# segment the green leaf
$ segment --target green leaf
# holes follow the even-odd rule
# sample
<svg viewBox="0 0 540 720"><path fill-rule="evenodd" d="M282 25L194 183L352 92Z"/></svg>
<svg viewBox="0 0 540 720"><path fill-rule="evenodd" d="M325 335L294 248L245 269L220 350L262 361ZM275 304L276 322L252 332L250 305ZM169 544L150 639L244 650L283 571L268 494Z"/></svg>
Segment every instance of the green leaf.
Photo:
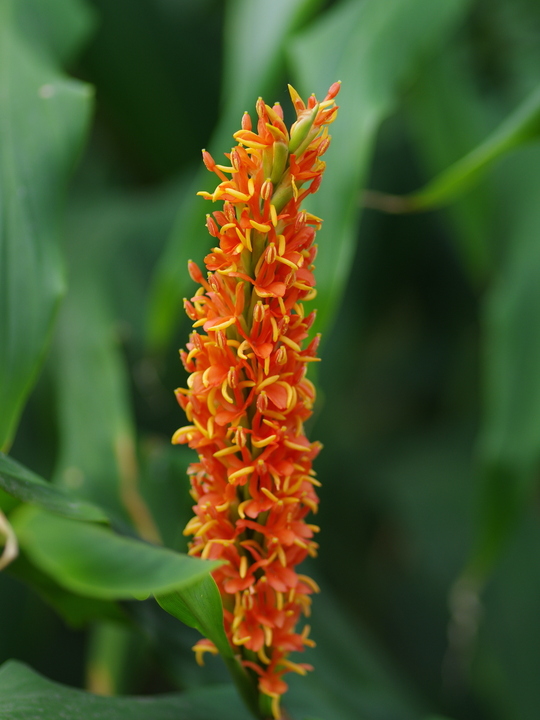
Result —
<svg viewBox="0 0 540 720"><path fill-rule="evenodd" d="M258 95L265 95L270 91L277 71L285 59L285 49L290 36L300 21L316 4L316 0L281 0L274 2L270 14L265 0L238 0L228 4L228 14L226 20L226 42L228 51L225 57L225 75L227 86L224 111L220 123L211 140L210 148L217 158L229 150L234 142L231 135L239 127L242 112L247 109L253 109ZM201 165L181 204L171 236L158 265L152 284L147 322L148 343L154 349L162 348L169 340L183 315L181 308L182 298L190 293L193 284L186 270L189 258L199 263L212 245L203 220L209 209L208 202L195 195L198 190L211 190L214 177Z"/></svg>
<svg viewBox="0 0 540 720"><path fill-rule="evenodd" d="M163 609L189 626L198 630L203 636L212 640L223 657L235 657L228 641L224 630L222 602L215 582L211 576L207 576L192 585L181 593L176 592L168 595L157 596L156 599Z"/></svg>
<svg viewBox="0 0 540 720"><path fill-rule="evenodd" d="M235 656L224 631L222 601L216 584L211 576L206 576L186 589L167 595L155 597L163 609L189 626L195 628L214 643L228 668L240 693L254 713L258 715L257 693L253 684L248 677L245 671Z"/></svg>
<svg viewBox="0 0 540 720"><path fill-rule="evenodd" d="M2 710L2 720L51 720L55 718L68 718L72 720L155 720L240 720L250 720L250 716L241 705L232 686L214 686L179 694L138 697L106 697L94 695L49 681L21 663L9 661L0 668L0 706Z"/></svg>
<svg viewBox="0 0 540 720"><path fill-rule="evenodd" d="M88 502L79 499L68 492L52 485L16 461L0 452L0 486L5 492L23 502L38 506L53 513L77 520L100 522L107 522L108 518L100 508Z"/></svg>
<svg viewBox="0 0 540 720"><path fill-rule="evenodd" d="M16 2L14 8L16 21L22 32L32 43L42 47L45 52L63 63L71 61L76 55L95 27L97 18L93 8L84 0L26 0L26 2Z"/></svg>
<svg viewBox="0 0 540 720"><path fill-rule="evenodd" d="M323 97L331 83L341 78L343 85L338 100L340 111L334 127L332 144L326 158L328 167L325 179L318 193L309 199L308 209L324 219L324 225L318 236L319 253L317 261L318 313L316 327L319 331L327 326L338 306L350 272L358 227L360 190L365 181L379 125L394 110L401 86L412 78L418 62L425 62L440 49L445 39L463 16L470 3L466 0L450 0L444 3L434 3L429 0L367 0L361 3L354 1L335 5L299 36L291 45L292 66L303 95L316 91L317 97Z"/></svg>
<svg viewBox="0 0 540 720"><path fill-rule="evenodd" d="M514 158L515 162L507 164L505 176L520 191L520 199L512 213L507 231L511 243L485 301L483 316L485 346L483 356L484 374L484 420L479 447L483 475L481 545L475 562L489 565L497 555L503 542L507 539L536 485L540 460L540 437L537 429L540 423L540 379L538 371L540 360L540 248L537 241L540 228L540 209L537 199L540 183L538 168L540 150L536 148Z"/></svg>
<svg viewBox="0 0 540 720"><path fill-rule="evenodd" d="M373 194L371 204L390 211L401 212L414 212L438 208L452 202L470 187L486 170L494 161L522 144L532 141L540 135L540 84L530 94L508 118L479 145L428 183L425 187L414 193L403 196L389 196Z"/></svg>
<svg viewBox="0 0 540 720"><path fill-rule="evenodd" d="M75 593L104 600L143 598L153 594L166 593L185 588L204 577L220 563L200 560L137 540L117 535L107 528L55 516L30 507L19 509L11 515L11 519L21 547L33 563L41 570L52 577L59 585Z"/></svg>
<svg viewBox="0 0 540 720"><path fill-rule="evenodd" d="M40 366L59 301L64 291L64 274L58 243L60 224L60 207L67 179L80 148L88 123L92 97L89 86L66 78L16 33L11 16L11 2L3 2L0 7L0 94L3 110L0 120L0 216L2 220L0 230L0 355L0 448L8 446L14 434L17 420Z"/></svg>
<svg viewBox="0 0 540 720"><path fill-rule="evenodd" d="M436 175L460 159L487 136L493 126L488 109L476 85L472 60L467 56L463 58L459 48L449 47L448 51L436 58L426 67L406 99L407 124L420 159L425 167L427 177ZM446 209L443 220L445 224L449 221L451 232L464 267L475 288L484 282L492 263L492 244L495 225L495 205L492 188L485 183L479 182L476 187L472 187Z"/></svg>

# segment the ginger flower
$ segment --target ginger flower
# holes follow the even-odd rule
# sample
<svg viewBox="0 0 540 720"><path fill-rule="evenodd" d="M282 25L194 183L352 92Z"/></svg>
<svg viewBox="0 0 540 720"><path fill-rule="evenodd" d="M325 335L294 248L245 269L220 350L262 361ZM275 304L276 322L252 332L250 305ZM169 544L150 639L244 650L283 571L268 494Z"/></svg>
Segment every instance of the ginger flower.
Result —
<svg viewBox="0 0 540 720"><path fill-rule="evenodd" d="M200 287L184 307L195 328L181 357L189 376L187 386L175 392L190 424L175 432L172 442L188 444L200 457L189 469L195 514L183 532L191 536L190 555L226 561L212 573L222 596L226 634L235 652L258 686L265 707L270 708L275 718L280 718L279 700L288 687L283 677L290 670L304 675L311 666L289 660L289 653L314 644L309 637L309 625L297 628L302 615L309 616L312 593L318 590L315 582L295 569L309 555L315 557L318 545L312 538L319 528L305 520L308 514L318 512L317 479L311 465L321 446L305 438L304 423L312 413L316 390L306 376L308 364L317 360L318 335L305 344L316 313L305 314L303 301L314 299L315 234L322 220L301 209L304 198L318 189L326 163L320 159L329 146L328 126L338 114L334 100L341 86L335 82L320 104L313 94L305 104L293 88L289 88L298 119L288 131L279 103L270 108L260 97L256 104L258 123L255 129L247 112L242 116L242 129L233 135L238 144L227 155L228 165L217 165L209 153L203 150L204 164L222 180L213 193L198 193L207 199L224 203L206 219L208 231L218 244L205 258L206 277L195 263L189 262L189 274ZM205 651L216 652L210 640L202 640L194 647L199 663Z"/></svg>

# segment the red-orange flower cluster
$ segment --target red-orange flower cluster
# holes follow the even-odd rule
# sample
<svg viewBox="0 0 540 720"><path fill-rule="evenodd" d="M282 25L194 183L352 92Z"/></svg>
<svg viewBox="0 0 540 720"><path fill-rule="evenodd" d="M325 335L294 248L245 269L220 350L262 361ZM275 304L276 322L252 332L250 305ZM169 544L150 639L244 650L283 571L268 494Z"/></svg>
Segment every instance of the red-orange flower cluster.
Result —
<svg viewBox="0 0 540 720"><path fill-rule="evenodd" d="M189 466L195 515L184 530L193 536L189 554L227 561L213 574L222 595L227 635L246 667L256 674L260 691L271 697L274 715L279 718L279 698L287 688L282 675L291 670L303 674L311 667L289 661L288 654L312 644L307 624L300 633L295 629L301 614L309 615L311 594L318 589L314 581L294 569L308 555L316 555L317 544L312 540L317 527L304 521L308 512L317 512L316 477L311 465L321 446L307 440L302 426L312 411L316 391L306 376L307 364L316 360L318 336L303 347L316 314L305 315L303 301L315 297L313 267L316 251L314 240L321 219L301 210L302 200L319 187L325 165L320 159L329 146L328 126L338 114L334 99L341 87L336 82L320 104L312 95L306 105L291 87L291 95L298 119L288 132L280 105L268 106L260 98L257 103L258 124L254 132L249 115L245 112L241 129L234 136L238 143L227 156L231 166L219 165L203 150L204 164L222 180L214 193L198 193L214 201L223 201L223 208L207 216L208 231L220 242L205 259L207 278L193 262L188 263L191 276L200 286L185 308L196 329L181 357L189 376L187 389L177 389L177 398L191 424L176 431L173 443L187 443L198 452L200 461ZM200 658L204 650L215 650L210 642L204 639L195 648Z"/></svg>

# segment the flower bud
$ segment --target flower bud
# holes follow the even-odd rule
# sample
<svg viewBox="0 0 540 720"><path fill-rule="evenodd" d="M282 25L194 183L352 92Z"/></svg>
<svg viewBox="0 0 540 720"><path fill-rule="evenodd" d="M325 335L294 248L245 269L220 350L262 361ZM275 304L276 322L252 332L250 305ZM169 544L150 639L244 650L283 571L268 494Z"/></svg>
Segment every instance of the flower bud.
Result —
<svg viewBox="0 0 540 720"><path fill-rule="evenodd" d="M296 122L291 129L291 139L289 145L289 152L294 153L296 151L306 138L314 123L320 106L315 105L312 109L301 114Z"/></svg>

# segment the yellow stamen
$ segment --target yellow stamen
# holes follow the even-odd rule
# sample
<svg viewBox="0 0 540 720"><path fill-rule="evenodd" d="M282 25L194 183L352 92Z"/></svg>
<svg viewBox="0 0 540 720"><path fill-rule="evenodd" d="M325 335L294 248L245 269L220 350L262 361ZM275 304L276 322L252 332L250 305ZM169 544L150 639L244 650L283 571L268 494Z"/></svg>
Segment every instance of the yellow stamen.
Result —
<svg viewBox="0 0 540 720"><path fill-rule="evenodd" d="M261 440L257 441L252 439L252 445L257 448L260 448L265 447L275 441L277 437L277 435L273 434Z"/></svg>
<svg viewBox="0 0 540 720"><path fill-rule="evenodd" d="M263 625L263 630L265 638L265 644L268 648L272 646L273 633L271 628L265 625L264 627Z"/></svg>
<svg viewBox="0 0 540 720"><path fill-rule="evenodd" d="M289 440L285 440L284 443L285 446L291 449L306 452L309 450L305 446L297 444Z"/></svg>
<svg viewBox="0 0 540 720"><path fill-rule="evenodd" d="M298 266L294 263L291 261L283 257L277 256L276 259L279 262L286 265L292 269L293 271L297 271L298 270Z"/></svg>
<svg viewBox="0 0 540 720"><path fill-rule="evenodd" d="M237 445L233 445L228 447L227 447L214 453L213 452L213 457L218 458L224 457L229 455L240 451L242 449Z"/></svg>
<svg viewBox="0 0 540 720"><path fill-rule="evenodd" d="M279 498L276 497L271 491L266 488L262 487L261 490L265 495L275 503L279 502Z"/></svg>
<svg viewBox="0 0 540 720"><path fill-rule="evenodd" d="M320 588L316 582L311 578L307 576L299 574L298 579L305 584L306 584L316 593L320 593Z"/></svg>
<svg viewBox="0 0 540 720"><path fill-rule="evenodd" d="M209 529L218 524L218 521L214 519L207 521L195 534L195 537L199 537L205 534Z"/></svg>
<svg viewBox="0 0 540 720"><path fill-rule="evenodd" d="M228 385L227 378L225 378L221 386L221 391L222 395L230 404L234 404L234 401L230 396L227 391Z"/></svg>
<svg viewBox="0 0 540 720"><path fill-rule="evenodd" d="M256 468L253 466L250 466L242 468L240 470L236 471L229 476L228 480L231 482L239 478L249 474L253 472Z"/></svg>
<svg viewBox="0 0 540 720"><path fill-rule="evenodd" d="M301 352L301 347L295 342L289 338L283 335L282 335L280 339L282 343L284 343L289 347L297 352Z"/></svg>
<svg viewBox="0 0 540 720"><path fill-rule="evenodd" d="M246 556L242 556L240 561L239 572L240 576L242 579L246 577L247 573L248 565L248 560Z"/></svg>
<svg viewBox="0 0 540 720"><path fill-rule="evenodd" d="M209 652L210 654L214 655L218 654L218 650L215 646L211 646L203 645L205 646L200 646L197 644L191 648L194 651L197 664L200 666L204 666L204 660L203 656L205 652Z"/></svg>
<svg viewBox="0 0 540 720"><path fill-rule="evenodd" d="M232 222L226 224L221 227L221 233L223 233L227 231L228 229L237 227L236 226L236 223Z"/></svg>
<svg viewBox="0 0 540 720"><path fill-rule="evenodd" d="M270 212L272 224L276 227L278 223L278 218L276 209L274 205L270 203Z"/></svg>
<svg viewBox="0 0 540 720"><path fill-rule="evenodd" d="M207 429L203 427L199 421L195 418L194 417L193 421L197 429L207 438L208 438L208 433Z"/></svg>
<svg viewBox="0 0 540 720"><path fill-rule="evenodd" d="M213 332L220 330L224 330L232 325L236 322L236 317L233 316L225 321L217 325L216 325L209 329Z"/></svg>
<svg viewBox="0 0 540 720"><path fill-rule="evenodd" d="M257 387L257 391L260 392L263 388L268 386L274 383L278 380L280 376L278 375L274 375L267 378L260 383Z"/></svg>
<svg viewBox="0 0 540 720"><path fill-rule="evenodd" d="M262 233L266 233L270 231L271 230L271 226L267 224L265 224L259 223L253 220L250 220L250 223L253 228Z"/></svg>
<svg viewBox="0 0 540 720"><path fill-rule="evenodd" d="M195 431L196 429L195 425L191 425L182 427L175 431L173 435L171 440L172 444L178 444L182 441L180 439L184 434L190 440L191 431Z"/></svg>
<svg viewBox="0 0 540 720"><path fill-rule="evenodd" d="M267 657L264 651L264 647L262 647L258 652L257 654L259 658L263 664L270 664L271 660Z"/></svg>
<svg viewBox="0 0 540 720"><path fill-rule="evenodd" d="M286 416L281 413L275 412L276 411L264 410L264 415L275 419L283 421L286 420Z"/></svg>
<svg viewBox="0 0 540 720"><path fill-rule="evenodd" d="M229 194L241 201L246 202L250 200L250 196L246 194L232 188L221 188L221 186L218 186L217 190L214 194L214 198L218 199L225 194Z"/></svg>
<svg viewBox="0 0 540 720"><path fill-rule="evenodd" d="M281 659L279 664L300 675L304 676L308 673L303 667L287 659Z"/></svg>
<svg viewBox="0 0 540 720"><path fill-rule="evenodd" d="M234 543L234 540L213 538L209 540L207 544L204 547L200 556L204 559L208 559L212 545L213 544L219 544L226 545ZM188 553L191 554L191 551Z"/></svg>
<svg viewBox="0 0 540 720"><path fill-rule="evenodd" d="M279 256L281 256L285 253L286 249L286 240L284 235L280 234L277 238L278 242L278 252Z"/></svg>
<svg viewBox="0 0 540 720"><path fill-rule="evenodd" d="M243 519L245 519L245 515L244 510L247 505L252 501L250 500L246 500L239 504L237 509L239 516Z"/></svg>

